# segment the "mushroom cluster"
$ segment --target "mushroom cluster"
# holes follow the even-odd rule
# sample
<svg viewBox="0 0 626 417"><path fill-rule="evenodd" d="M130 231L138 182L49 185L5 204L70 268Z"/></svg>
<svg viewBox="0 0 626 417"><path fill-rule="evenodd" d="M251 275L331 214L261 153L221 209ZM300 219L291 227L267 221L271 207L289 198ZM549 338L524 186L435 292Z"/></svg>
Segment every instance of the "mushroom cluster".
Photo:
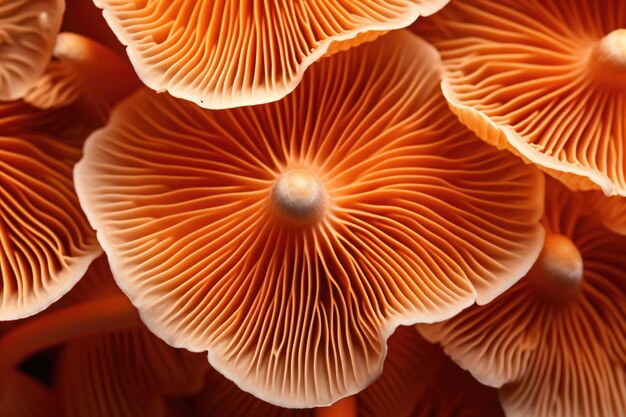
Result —
<svg viewBox="0 0 626 417"><path fill-rule="evenodd" d="M0 0L0 417L622 417L626 409L626 3L622 0L241 0Z"/></svg>

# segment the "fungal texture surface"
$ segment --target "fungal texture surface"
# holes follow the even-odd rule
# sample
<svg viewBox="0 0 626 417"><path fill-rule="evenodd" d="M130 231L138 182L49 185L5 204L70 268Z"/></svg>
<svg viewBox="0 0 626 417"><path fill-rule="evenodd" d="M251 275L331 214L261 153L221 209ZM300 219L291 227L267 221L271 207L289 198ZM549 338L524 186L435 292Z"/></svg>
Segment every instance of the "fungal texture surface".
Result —
<svg viewBox="0 0 626 417"><path fill-rule="evenodd" d="M110 26L127 49L128 54L139 76L147 86L157 91L165 91L207 108L225 108L264 103L280 99L294 89L309 66L325 54L373 39L387 31L407 26L420 16L432 14L444 6L449 0L302 0L298 1L286 0L145 0L93 0L102 9Z"/></svg>
<svg viewBox="0 0 626 417"><path fill-rule="evenodd" d="M18 134L0 137L0 320L11 320L25 317L43 310L72 288L85 272L91 261L101 252L94 233L80 208L72 180L72 167L81 155L80 150L62 143L56 138L37 133L23 131Z"/></svg>
<svg viewBox="0 0 626 417"><path fill-rule="evenodd" d="M544 0L468 0L455 2L438 14L414 27L415 31L424 36L440 50L446 69L442 84L444 94L460 120L488 142L501 148L507 148L543 169L573 189L601 188L607 195L626 195L626 57L626 2L619 0L588 1Z"/></svg>
<svg viewBox="0 0 626 417"><path fill-rule="evenodd" d="M397 325L444 320L475 302L487 303L512 285L527 272L541 249L542 178L538 171L521 163L518 158L483 143L463 127L448 110L439 88L441 65L435 49L408 32L399 32L331 57L312 67L297 90L280 102L231 110L213 111L143 89L117 107L108 126L91 136L75 173L80 200L110 259L116 280L138 308L149 328L169 343L196 351L208 350L211 364L241 387L274 404L297 407L324 405L362 389L380 374L388 336Z"/></svg>
<svg viewBox="0 0 626 417"><path fill-rule="evenodd" d="M450 320L431 325L418 325L428 340L440 342L451 357L485 384L500 388L500 398L508 417L534 416L543 417L594 416L619 417L626 406L626 237L604 227L598 214L588 212L592 196L582 193L572 193L556 180L549 180L546 190L546 211L543 222L547 232L544 248L537 262L526 277L504 294L486 306L470 308Z"/></svg>
<svg viewBox="0 0 626 417"><path fill-rule="evenodd" d="M22 97L31 87L43 73L52 54L55 42L55 38L60 29L65 5L63 0L3 0L0 4L0 100L14 100Z"/></svg>

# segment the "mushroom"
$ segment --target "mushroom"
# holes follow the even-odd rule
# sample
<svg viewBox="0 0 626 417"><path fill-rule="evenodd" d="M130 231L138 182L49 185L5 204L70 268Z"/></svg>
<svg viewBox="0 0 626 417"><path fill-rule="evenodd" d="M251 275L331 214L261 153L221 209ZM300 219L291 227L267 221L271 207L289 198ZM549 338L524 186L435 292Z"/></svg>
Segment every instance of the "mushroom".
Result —
<svg viewBox="0 0 626 417"><path fill-rule="evenodd" d="M63 295L83 276L89 265L101 252L95 236L80 208L72 180L72 166L80 158L81 150L65 144L53 137L35 132L20 131L0 136L0 230L2 276L0 288L0 320L13 320L32 315L44 309Z"/></svg>
<svg viewBox="0 0 626 417"><path fill-rule="evenodd" d="M94 0L95 4L104 10L104 17L121 42L127 46L128 55L142 81L149 87L159 92L167 91L174 96L192 101L205 108L226 108L265 103L280 99L292 91L300 81L308 67L328 52L334 52L375 38L387 31L407 26L421 15L429 15L441 9L450 0L361 0L277 2L233 2L229 0L156 0L125 2L117 0Z"/></svg>
<svg viewBox="0 0 626 417"><path fill-rule="evenodd" d="M269 402L288 407L323 406L361 390L380 374L386 349L385 340L397 325L447 319L475 302L486 304L524 276L541 250L543 231L541 224L543 179L537 170L482 142L455 120L439 91L441 64L433 47L404 30L327 58L309 70L297 90L280 102L215 112L144 89L116 107L108 125L88 138L83 159L75 169L78 197L110 259L116 281L140 311L146 325L169 344L195 351L208 351L211 365L245 390Z"/></svg>
<svg viewBox="0 0 626 417"><path fill-rule="evenodd" d="M500 388L501 401L508 417L534 416L539 417L592 416L617 417L623 415L626 405L626 237L604 227L597 213L589 213L590 194L571 192L555 180L549 180L546 189L546 209L543 221L547 233L543 250L536 263L526 276L508 291L486 306L473 307L444 322L417 326L428 340L441 343L445 351L458 363L485 384Z"/></svg>
<svg viewBox="0 0 626 417"><path fill-rule="evenodd" d="M19 99L29 90L32 85L43 73L51 56L55 37L60 28L65 5L64 0L13 0L0 3L0 100L7 101Z"/></svg>
<svg viewBox="0 0 626 417"><path fill-rule="evenodd" d="M0 408L9 406L32 407L36 416L51 416L51 410L42 402L33 402L33 398L43 397L46 390L18 369L18 365L28 358L55 346L60 346L59 358L54 369L55 406L63 416L117 417L157 417L165 415L166 398L189 395L201 389L207 367L204 357L172 348L154 336L141 324L137 312L115 285L105 257L101 257L93 263L86 275L72 291L50 310L12 326L0 338L0 379L8 375L13 379L2 379L0 387L10 387L14 379L20 382L20 392L16 393L9 388L0 388ZM13 405L5 399L15 398L17 404ZM1 415L21 416L25 414L8 413Z"/></svg>
<svg viewBox="0 0 626 417"><path fill-rule="evenodd" d="M446 69L441 86L452 110L462 122L486 141L501 148L506 148L535 164L573 189L601 188L605 194L626 196L626 93L626 5L623 0L573 2L568 0L527 1L507 0L468 0L456 2L425 22L415 25L414 30L424 36L440 50Z"/></svg>
<svg viewBox="0 0 626 417"><path fill-rule="evenodd" d="M57 36L52 58L44 75L35 83L24 97L24 101L39 109L55 109L73 106L70 110L89 120L97 126L105 124L114 105L138 87L138 81L128 63L106 47L84 36L64 31Z"/></svg>

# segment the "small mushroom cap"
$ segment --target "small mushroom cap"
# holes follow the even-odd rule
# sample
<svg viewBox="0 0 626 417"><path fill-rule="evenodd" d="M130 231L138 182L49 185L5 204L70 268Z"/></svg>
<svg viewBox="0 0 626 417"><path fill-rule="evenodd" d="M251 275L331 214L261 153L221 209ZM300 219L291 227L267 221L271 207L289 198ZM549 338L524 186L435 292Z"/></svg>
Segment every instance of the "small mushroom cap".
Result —
<svg viewBox="0 0 626 417"><path fill-rule="evenodd" d="M441 12L414 26L414 30L435 45L441 53L446 69L442 83L442 89L453 111L462 122L486 141L500 148L507 148L566 184L571 189L600 188L605 194L626 196L626 100L626 20L626 8L623 0L588 1L552 0L541 2L510 0L467 0L455 2Z"/></svg>
<svg viewBox="0 0 626 417"><path fill-rule="evenodd" d="M60 29L65 5L64 0L12 0L0 2L0 101L7 101L19 99L25 94L43 73L51 57L56 36Z"/></svg>
<svg viewBox="0 0 626 417"><path fill-rule="evenodd" d="M74 105L76 111L84 118L93 119L96 123L103 124L107 121L110 113L115 104L128 95L140 85L129 64L108 48L88 38L78 34L67 32L58 34L53 53L54 60L50 62L43 76L37 81L24 98L26 102L41 109L56 109Z"/></svg>
<svg viewBox="0 0 626 417"><path fill-rule="evenodd" d="M81 202L110 259L117 282L138 308L146 325L168 343L195 351L208 350L210 363L245 390L279 406L305 407L326 405L361 390L380 374L386 350L385 340L397 325L447 319L475 302L485 304L507 289L526 273L541 250L543 231L541 224L543 179L539 172L511 155L483 143L455 120L439 91L441 65L435 49L405 30L329 57L310 69L297 90L279 103L216 112L143 89L116 108L107 127L94 133L87 142L83 159L74 171ZM294 224L274 215L272 191L281 174L291 169L306 170L325 191L324 214L311 221Z"/></svg>
<svg viewBox="0 0 626 417"><path fill-rule="evenodd" d="M159 92L167 91L174 96L192 101L205 108L226 108L264 103L280 99L293 90L302 78L306 69L330 50L333 52L374 38L388 30L409 26L418 16L433 14L447 4L449 0L368 0L312 1L257 3L249 0L238 2L227 0L151 0L140 2L130 2L115 0L93 0L103 11L110 26L127 49L128 54L141 80L149 87Z"/></svg>
<svg viewBox="0 0 626 417"><path fill-rule="evenodd" d="M483 383L500 388L501 401L507 415L512 417L621 416L626 408L626 299L626 237L603 227L598 213L589 213L590 202L588 193L573 193L555 180L549 180L546 189L546 210L544 221L548 237L561 236L558 240L546 238L547 246L564 243L561 259L556 261L563 267L573 258L572 250L579 252L583 266L582 282L569 282L577 287L575 292L562 290L562 270L555 272L545 265L554 262L559 252L550 248L550 256L541 255L527 276L505 293L486 306L473 307L442 323L417 326L428 340L441 343L445 351L459 364L470 371ZM546 284L556 278L561 289L557 293ZM573 262L572 269L578 269L578 262ZM596 192L596 198L606 198Z"/></svg>

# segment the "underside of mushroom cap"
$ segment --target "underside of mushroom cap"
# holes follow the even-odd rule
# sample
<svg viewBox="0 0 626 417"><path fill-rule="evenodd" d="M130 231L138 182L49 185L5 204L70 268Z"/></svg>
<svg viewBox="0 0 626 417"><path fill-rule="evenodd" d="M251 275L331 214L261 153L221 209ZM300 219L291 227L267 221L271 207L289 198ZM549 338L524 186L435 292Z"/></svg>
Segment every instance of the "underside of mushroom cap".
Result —
<svg viewBox="0 0 626 417"><path fill-rule="evenodd" d="M606 195L626 195L626 60L626 3L621 0L574 2L569 0L529 1L505 0L469 0L452 4L434 16L415 25L414 30L435 45L441 53L446 68L442 88L451 108L461 121L486 141L500 148L507 148L566 184L571 189L601 188Z"/></svg>
<svg viewBox="0 0 626 417"><path fill-rule="evenodd" d="M43 73L51 57L56 36L60 29L65 5L64 0L13 0L0 2L0 100L6 101L19 99L25 94Z"/></svg>
<svg viewBox="0 0 626 417"><path fill-rule="evenodd" d="M546 189L546 211L543 222L547 232L546 245L537 262L525 278L491 303L481 307L473 307L442 323L417 326L425 337L434 342L440 342L446 352L459 364L473 373L483 383L500 388L500 397L507 416L563 417L600 415L610 417L622 416L626 403L626 236L614 233L603 226L597 213L590 213L588 208L594 206L588 193L573 193L555 180L549 180ZM578 257L582 260L583 270L580 279L572 280L578 273L578 262L571 261ZM565 275L564 266L569 266L569 272ZM595 198L606 198L597 192Z"/></svg>
<svg viewBox="0 0 626 417"><path fill-rule="evenodd" d="M39 134L21 132L24 136L0 137L0 182L1 186L0 225L2 247L0 251L2 274L0 290L0 320L11 320L25 317L43 310L67 292L82 277L90 263L101 251L92 230L82 212L75 194L72 179L72 167L80 156L80 150L63 144L57 139Z"/></svg>
<svg viewBox="0 0 626 417"><path fill-rule="evenodd" d="M362 389L380 374L385 352L385 340L397 325L446 319L473 303L487 303L512 285L528 271L542 247L542 175L515 157L481 142L454 119L439 91L440 62L434 48L403 30L326 59L309 70L298 90L278 103L215 112L144 89L118 106L107 127L91 135L75 174L79 198L111 261L116 281L139 309L148 327L170 344L197 351L208 350L210 364L246 390L274 404L298 407L325 405Z"/></svg>
<svg viewBox="0 0 626 417"><path fill-rule="evenodd" d="M159 92L167 91L174 96L192 101L204 108L227 108L271 102L282 98L294 89L309 66L328 52L329 48L334 51L372 39L386 31L407 26L420 16L434 13L446 5L449 0L308 0L295 2L277 1L264 2L219 0L149 0L141 2L132 2L117 0L93 0L103 11L110 26L127 49L128 54L141 80L149 87Z"/></svg>
<svg viewBox="0 0 626 417"><path fill-rule="evenodd" d="M382 375L371 385L354 396L356 403L356 412L359 417L410 417L417 406L430 401L424 395L430 385L435 384L435 375L447 359L439 348L425 341L414 328L400 326L388 340L388 352ZM194 401L196 414L206 416L248 417L252 416L273 417L311 417L319 415L315 409L291 409L279 407L262 401L246 392L242 391L234 384L215 371L208 373L203 391L195 396Z"/></svg>
<svg viewBox="0 0 626 417"><path fill-rule="evenodd" d="M24 101L40 109L55 109L72 106L76 113L101 125L106 122L114 105L128 95L140 85L130 65L108 48L84 36L69 32L62 32L57 36L52 58L43 74L24 97Z"/></svg>

